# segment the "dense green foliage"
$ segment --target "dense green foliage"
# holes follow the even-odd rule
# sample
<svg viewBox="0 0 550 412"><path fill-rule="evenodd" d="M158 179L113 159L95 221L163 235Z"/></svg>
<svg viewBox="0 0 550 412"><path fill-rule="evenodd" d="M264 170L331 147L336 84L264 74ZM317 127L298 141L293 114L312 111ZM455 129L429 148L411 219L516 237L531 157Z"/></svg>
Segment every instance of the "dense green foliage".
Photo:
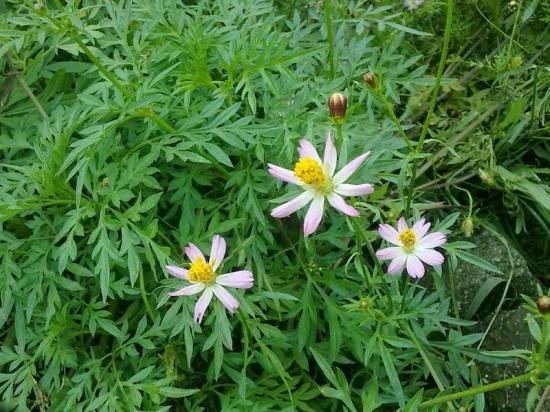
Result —
<svg viewBox="0 0 550 412"><path fill-rule="evenodd" d="M450 11L444 1L434 0L411 12L398 1L313 2L133 0L122 1L58 0L43 2L8 0L0 5L0 399L8 409L45 411L220 410L413 410L442 391L457 392L482 383L475 362L504 362L515 357L530 357L529 349L490 354L476 347L485 334L465 331L472 323L454 310L446 283L461 259L496 272L495 266L478 258L462 229L465 218L473 217L474 227L494 225L520 249L522 235L535 232L540 240L528 261L539 271L549 262L550 216L548 105L550 98L548 59L550 7L542 1L526 1L514 8L502 1L465 1L455 6L453 22L446 34L450 46L443 76L436 76ZM303 211L281 221L270 216L271 209L296 194L267 174L268 162L293 169L299 139L305 136L321 151L328 131L337 127L327 114L326 99L335 91L344 91L349 98L338 165L370 149L370 156L349 183L374 183L375 193L350 200L362 215L354 219L327 209L319 230L307 239L302 233ZM245 267L254 273L255 287L235 294L242 305L233 316L215 299L200 326L192 322L196 297L170 297L166 294L185 285L165 272L165 264L187 264L181 249L191 241L206 251L214 234L222 234L229 246L224 271ZM445 264L428 271L429 285L383 273L373 253L382 243L377 231L379 223L393 224L405 214L411 223L424 216L448 236ZM484 409L483 393L443 404ZM442 93L433 113L427 107L440 80ZM371 86L361 79L368 71L376 77ZM534 311L530 328L541 335ZM327 31L327 13L333 22Z"/></svg>

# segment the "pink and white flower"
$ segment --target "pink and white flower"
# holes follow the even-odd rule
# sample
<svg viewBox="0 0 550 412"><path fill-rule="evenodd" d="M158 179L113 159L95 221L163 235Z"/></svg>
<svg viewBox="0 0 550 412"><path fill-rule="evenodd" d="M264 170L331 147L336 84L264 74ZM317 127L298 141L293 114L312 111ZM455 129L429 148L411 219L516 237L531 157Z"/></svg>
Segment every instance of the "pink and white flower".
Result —
<svg viewBox="0 0 550 412"><path fill-rule="evenodd" d="M224 288L229 287L247 289L252 287L254 282L252 272L247 270L241 270L219 275L216 272L223 260L226 250L226 242L220 235L214 235L212 242L210 256L208 262L203 254L197 246L191 243L185 248L185 252L191 263L188 270L177 266L166 266L167 272L176 277L187 281L191 284L176 291L167 294L171 296L187 296L197 294L203 292L201 296L196 303L194 313L194 321L199 324L201 323L206 310L210 303L213 295L217 297L229 312L233 313L239 306L238 300Z"/></svg>
<svg viewBox="0 0 550 412"><path fill-rule="evenodd" d="M431 225L423 218L418 221L409 229L405 219L401 217L398 222L398 227L396 231L391 225L385 224L380 224L379 231L381 237L395 246L385 248L377 251L376 256L382 260L392 260L387 271L388 274L395 274L401 271L404 266L411 277L416 278L420 278L424 276L425 270L423 262L431 266L440 265L444 262L444 256L433 248L443 245L446 241L446 235L441 232L436 232L426 235Z"/></svg>
<svg viewBox="0 0 550 412"><path fill-rule="evenodd" d="M306 214L304 224L304 232L305 236L312 234L320 224L324 209L325 199L336 209L345 214L354 217L359 216L359 212L353 207L345 202L342 196L363 196L373 192L373 185L367 183L358 185L344 183L361 165L365 160L370 152L365 152L348 163L336 175L337 153L330 132L326 140L324 156L322 161L313 145L307 139L302 139L298 148L299 160L292 171L272 164L268 164L268 172L277 179L299 186L303 189L302 193L290 201L283 204L272 210L271 215L277 218L286 217L312 202Z"/></svg>

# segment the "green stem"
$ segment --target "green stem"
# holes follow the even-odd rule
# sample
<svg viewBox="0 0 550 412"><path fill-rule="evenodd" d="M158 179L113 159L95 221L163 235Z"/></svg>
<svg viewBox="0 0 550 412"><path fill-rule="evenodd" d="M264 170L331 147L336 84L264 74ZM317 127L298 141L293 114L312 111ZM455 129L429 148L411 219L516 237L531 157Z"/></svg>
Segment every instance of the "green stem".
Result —
<svg viewBox="0 0 550 412"><path fill-rule="evenodd" d="M148 299L146 289L145 291L145 286L143 273L143 269L140 265L139 281L141 294L146 310L150 317L153 322L155 319L155 314L152 308Z"/></svg>
<svg viewBox="0 0 550 412"><path fill-rule="evenodd" d="M378 273L383 277L381 282L383 286L385 295L387 296L389 306L392 313L393 311L393 300L392 295L386 281L383 269L378 258L377 258L374 250L368 238L359 224L355 219L351 219L356 235L359 234L366 245L375 263Z"/></svg>
<svg viewBox="0 0 550 412"><path fill-rule="evenodd" d="M421 153L423 144L428 131L429 126L437 101L443 73L447 57L449 46L452 25L453 5L453 0L447 0L447 10L443 46L438 67L436 79L430 104L427 115L422 128L418 142L416 146L415 153L417 155ZM412 174L408 192L405 210L405 215L408 216L413 196L414 196L417 167L418 157L414 155L412 167Z"/></svg>
<svg viewBox="0 0 550 412"><path fill-rule="evenodd" d="M548 321L545 315L544 317L543 315L542 320L541 341L539 351L538 353L539 361L541 364L545 361L545 357L548 344Z"/></svg>
<svg viewBox="0 0 550 412"><path fill-rule="evenodd" d="M87 56L94 64L101 73L127 98L133 99L133 94L116 79L85 44L81 40L77 33L74 32L72 28L68 32L71 38L77 43L82 50Z"/></svg>
<svg viewBox="0 0 550 412"><path fill-rule="evenodd" d="M396 126L399 132L409 151L413 151L413 148L408 137L403 129L399 120L396 115L394 109L393 111L393 106L390 101L388 101L385 95L381 92L379 95L384 103L384 107L389 114L392 120Z"/></svg>
<svg viewBox="0 0 550 412"><path fill-rule="evenodd" d="M336 145L337 151L340 151L341 148L343 143L343 139L342 124L338 122L336 125L336 133L337 131L336 140Z"/></svg>
<svg viewBox="0 0 550 412"><path fill-rule="evenodd" d="M324 0L324 5L325 23L327 27L328 54L329 68L329 78L332 80L335 76L334 50L334 35L332 19L332 4L331 0Z"/></svg>
<svg viewBox="0 0 550 412"><path fill-rule="evenodd" d="M420 407L424 408L462 398L474 396L478 394L499 389L510 386L516 385L530 381L530 379L538 374L534 371L504 380L482 386L471 388L467 390L452 394L446 395L421 403Z"/></svg>

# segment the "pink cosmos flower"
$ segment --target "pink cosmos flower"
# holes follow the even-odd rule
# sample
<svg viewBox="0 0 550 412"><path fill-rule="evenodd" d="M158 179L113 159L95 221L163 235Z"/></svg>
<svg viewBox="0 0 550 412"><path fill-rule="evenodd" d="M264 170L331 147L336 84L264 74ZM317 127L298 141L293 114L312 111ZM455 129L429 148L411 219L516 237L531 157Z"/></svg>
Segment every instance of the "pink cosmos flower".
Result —
<svg viewBox="0 0 550 412"><path fill-rule="evenodd" d="M382 238L396 246L388 247L377 251L376 256L382 260L392 260L388 268L387 274L397 274L405 265L409 275L414 278L420 278L424 276L425 270L423 262L431 266L443 264L444 260L444 256L433 248L443 245L446 241L446 235L441 232L436 232L426 235L431 225L423 218L418 221L410 228L408 227L405 219L401 217L398 222L398 226L397 230L387 224L381 224L379 227L379 232Z"/></svg>
<svg viewBox="0 0 550 412"><path fill-rule="evenodd" d="M351 161L335 174L337 155L331 134L329 133L326 140L324 156L322 161L313 145L306 139L300 140L300 145L298 149L299 160L296 164L293 171L268 163L268 172L277 179L300 186L304 191L292 200L281 205L272 210L271 215L277 218L286 217L304 207L311 202L304 221L304 233L307 237L318 228L323 214L325 199L336 209L347 215L355 217L359 216L359 212L350 205L345 202L342 196L360 196L369 194L373 192L373 186L367 183L358 185L353 185L344 183L362 164L370 152L363 153Z"/></svg>
<svg viewBox="0 0 550 412"><path fill-rule="evenodd" d="M203 254L197 246L191 243L185 248L185 252L191 263L189 269L184 269L177 266L166 266L166 271L175 277L186 280L191 284L168 294L171 296L187 296L197 294L203 292L201 296L196 303L194 313L194 319L196 323L201 324L204 314L214 294L219 299L228 311L232 313L239 307L239 303L236 298L224 288L229 287L246 289L253 287L253 273L247 270L242 270L219 275L216 272L220 265L225 255L226 249L226 242L220 235L214 235L212 242L210 255L208 263Z"/></svg>

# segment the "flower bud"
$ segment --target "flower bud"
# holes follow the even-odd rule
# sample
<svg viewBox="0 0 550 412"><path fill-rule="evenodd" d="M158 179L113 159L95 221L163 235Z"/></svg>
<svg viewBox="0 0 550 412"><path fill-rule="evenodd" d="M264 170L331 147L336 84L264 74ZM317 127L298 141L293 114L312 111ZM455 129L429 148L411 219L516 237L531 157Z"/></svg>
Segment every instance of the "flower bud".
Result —
<svg viewBox="0 0 550 412"><path fill-rule="evenodd" d="M376 78L375 74L371 72L368 72L363 75L363 82L367 84L368 86L372 88L376 88L377 84L376 82Z"/></svg>
<svg viewBox="0 0 550 412"><path fill-rule="evenodd" d="M478 169L479 176L483 183L487 185L488 186L495 186L495 181L492 175L491 175L486 171L482 169Z"/></svg>
<svg viewBox="0 0 550 412"><path fill-rule="evenodd" d="M38 2L34 4L34 8L35 12L41 16L42 16L46 15L48 10L46 6L41 2Z"/></svg>
<svg viewBox="0 0 550 412"><path fill-rule="evenodd" d="M328 102L330 117L336 120L339 119L343 119L345 116L347 108L347 99L345 95L341 93L333 93L329 98Z"/></svg>
<svg viewBox="0 0 550 412"><path fill-rule="evenodd" d="M550 313L550 297L548 296L541 296L536 302L537 307L539 312L540 313L544 315Z"/></svg>
<svg viewBox="0 0 550 412"><path fill-rule="evenodd" d="M463 232L466 237L471 237L473 233L474 229L474 225L473 220L470 215L463 221L462 228Z"/></svg>

